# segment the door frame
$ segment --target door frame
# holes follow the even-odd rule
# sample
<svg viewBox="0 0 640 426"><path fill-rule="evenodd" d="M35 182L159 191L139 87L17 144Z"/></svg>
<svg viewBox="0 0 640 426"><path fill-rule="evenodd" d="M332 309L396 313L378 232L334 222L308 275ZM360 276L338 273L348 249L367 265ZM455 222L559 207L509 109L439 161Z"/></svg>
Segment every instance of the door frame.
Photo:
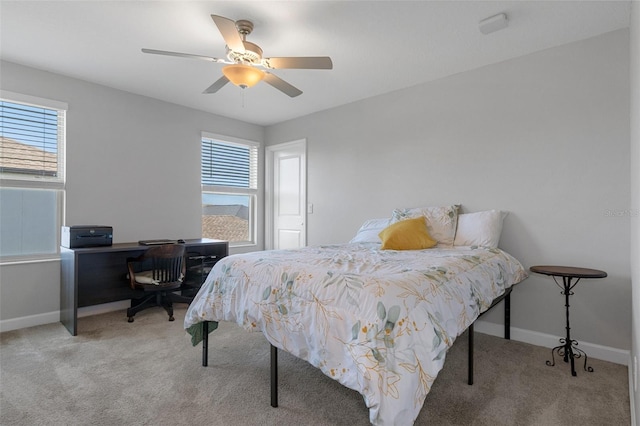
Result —
<svg viewBox="0 0 640 426"><path fill-rule="evenodd" d="M274 180L274 154L278 151L282 151L289 150L293 148L300 150L302 154L301 169L302 167L301 177L302 181L300 186L302 192L301 196L304 201L305 210L303 214L304 218L302 234L303 240L303 245L306 245L307 231L307 139L300 139L298 140L267 146L265 150L265 250L273 249L274 241L274 233L275 229L274 214L275 205L274 200Z"/></svg>

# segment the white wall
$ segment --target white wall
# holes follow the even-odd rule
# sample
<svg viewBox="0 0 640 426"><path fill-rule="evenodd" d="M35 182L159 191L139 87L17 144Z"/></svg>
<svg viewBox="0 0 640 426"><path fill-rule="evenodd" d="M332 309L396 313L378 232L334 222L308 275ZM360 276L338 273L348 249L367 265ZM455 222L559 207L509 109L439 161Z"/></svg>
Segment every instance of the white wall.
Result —
<svg viewBox="0 0 640 426"><path fill-rule="evenodd" d="M631 30L630 43L630 63L631 105L630 110L631 128L631 200L630 207L631 211L636 213L631 219L631 261L633 318L632 327L632 359L636 360L635 372L632 360L630 394L632 406L635 410L635 420L637 425L640 420L640 370L640 320L640 218L637 213L640 212L640 3L632 3L630 26ZM635 387L633 376L634 372L636 376Z"/></svg>
<svg viewBox="0 0 640 426"><path fill-rule="evenodd" d="M631 316L630 215L616 214L630 208L629 33L623 30L337 108L266 128L266 141L271 144L306 138L308 142L308 195L315 208L307 223L309 244L347 241L365 218L388 216L394 207L462 203L464 212L498 208L512 212L506 221L501 246L519 258L526 267L547 262L605 269L608 279L581 282L572 301L572 333L579 340L622 349L631 348ZM2 61L0 79L2 89L69 102L67 224L98 223L114 225L116 242L161 237L198 237L200 220L198 145L201 130L253 140L263 139L263 128ZM58 264L1 267L0 320L46 314L59 309ZM555 335L563 334L563 307L559 290L546 278L533 275L513 292L513 326ZM158 213L158 199L169 191L176 206L167 213ZM638 136L633 141L635 209L637 205ZM634 352L638 354L638 320L636 314ZM636 219L634 258L638 259ZM170 166L170 171L158 174L158 166ZM130 184L138 189L134 194L124 192ZM500 323L500 316L486 317Z"/></svg>
<svg viewBox="0 0 640 426"><path fill-rule="evenodd" d="M579 340L621 349L630 349L631 297L629 215L618 216L618 212L629 209L630 174L629 157L629 32L622 30L482 68L268 127L265 136L267 145L304 138L308 140L308 196L315 209L308 219L308 244L317 244L348 241L365 218L389 217L393 208L461 203L465 212L496 208L511 211L505 222L501 247L516 256L527 267L537 264L556 264L588 267L606 270L610 277L600 280L583 280L575 290L571 308L572 336ZM533 275L515 289L512 299L513 326L558 336L564 335L564 300L550 278ZM501 322L501 313L492 313L486 320Z"/></svg>
<svg viewBox="0 0 640 426"><path fill-rule="evenodd" d="M202 131L262 142L264 129L260 126L249 124L71 78L3 61L0 65L0 86L4 90L61 101L68 103L66 159L67 168L65 225L113 225L115 243L157 238L201 238L200 139ZM0 289L0 320L59 311L59 264L44 264L1 266L2 282ZM263 243L260 235L259 246Z"/></svg>

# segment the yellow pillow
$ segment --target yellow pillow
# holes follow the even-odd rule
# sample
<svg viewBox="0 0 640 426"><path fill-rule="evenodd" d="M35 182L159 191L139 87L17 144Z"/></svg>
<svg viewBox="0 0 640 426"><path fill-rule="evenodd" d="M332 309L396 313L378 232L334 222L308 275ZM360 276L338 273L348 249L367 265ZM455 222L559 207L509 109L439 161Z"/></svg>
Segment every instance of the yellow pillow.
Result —
<svg viewBox="0 0 640 426"><path fill-rule="evenodd" d="M427 230L425 218L421 216L417 218L404 220L395 223L389 226L380 232L379 236L382 241L381 249L404 250L414 250L425 249L433 247L438 243L432 239Z"/></svg>

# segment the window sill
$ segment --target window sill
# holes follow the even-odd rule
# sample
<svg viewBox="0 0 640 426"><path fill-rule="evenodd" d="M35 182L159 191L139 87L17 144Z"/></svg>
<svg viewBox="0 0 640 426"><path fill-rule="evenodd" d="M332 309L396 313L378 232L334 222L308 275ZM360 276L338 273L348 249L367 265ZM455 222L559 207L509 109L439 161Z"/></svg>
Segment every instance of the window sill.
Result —
<svg viewBox="0 0 640 426"><path fill-rule="evenodd" d="M229 248L229 254L237 254L253 252L257 251L262 250L257 244L245 244L231 245L230 243Z"/></svg>

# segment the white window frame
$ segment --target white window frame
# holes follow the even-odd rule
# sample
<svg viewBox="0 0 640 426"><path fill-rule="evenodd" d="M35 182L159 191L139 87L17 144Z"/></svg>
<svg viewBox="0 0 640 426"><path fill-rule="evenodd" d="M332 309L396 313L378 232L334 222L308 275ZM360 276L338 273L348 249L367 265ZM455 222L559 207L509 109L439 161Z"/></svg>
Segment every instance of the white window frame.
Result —
<svg viewBox="0 0 640 426"><path fill-rule="evenodd" d="M250 197L249 214L249 240L229 242L230 247L254 247L258 245L258 225L259 221L258 212L261 201L259 197L262 186L262 181L260 177L260 152L261 144L257 142L223 135L206 132L201 133L200 145L204 139L231 145L235 145L252 149L255 157L252 161L251 180L255 182L254 187L246 188L230 186L216 185L203 185L201 176L201 194L207 193L225 195L246 195ZM201 159L201 168L202 166L202 157Z"/></svg>
<svg viewBox="0 0 640 426"><path fill-rule="evenodd" d="M0 100L8 102L55 110L62 113L59 117L58 128L57 159L58 172L56 176L40 176L24 174L0 173L0 186L4 188L51 190L55 192L56 198L56 228L55 233L56 237L55 252L36 254L6 255L0 257L0 265L37 261L54 260L59 259L60 231L64 218L64 206L66 171L65 163L66 157L66 113L68 109L68 104L64 102L17 93L4 90L0 90Z"/></svg>

